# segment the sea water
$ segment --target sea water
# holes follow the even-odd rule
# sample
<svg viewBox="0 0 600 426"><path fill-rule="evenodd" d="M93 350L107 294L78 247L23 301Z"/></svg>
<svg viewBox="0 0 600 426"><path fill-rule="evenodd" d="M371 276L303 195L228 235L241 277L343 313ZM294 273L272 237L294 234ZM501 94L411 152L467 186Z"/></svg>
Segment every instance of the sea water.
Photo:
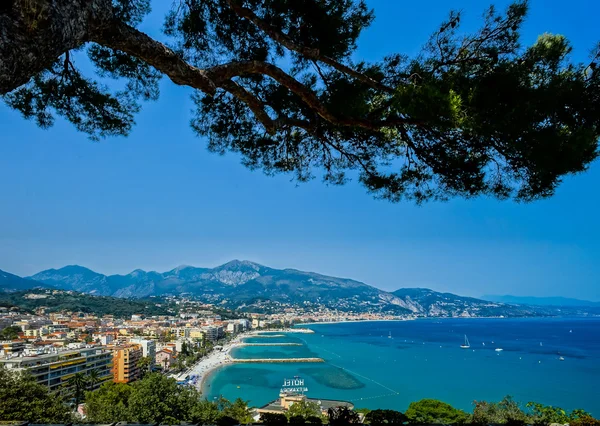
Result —
<svg viewBox="0 0 600 426"><path fill-rule="evenodd" d="M221 395L229 399L242 398L254 406L261 406L277 398L284 379L299 376L304 379L310 397L351 401L357 407L405 410L410 402L425 398L439 399L462 409L471 411L475 400L497 401L509 394L522 403L533 401L569 409L582 408L600 417L600 319L458 319L363 322L307 325L302 326L313 330L314 334L280 333L271 338L253 337L245 340L249 343L301 343L303 346L249 346L233 349L232 358L281 358L322 357L325 363L288 363L232 364L215 371L205 380L204 391L207 398L212 399ZM468 336L471 347L463 350L464 335Z"/></svg>

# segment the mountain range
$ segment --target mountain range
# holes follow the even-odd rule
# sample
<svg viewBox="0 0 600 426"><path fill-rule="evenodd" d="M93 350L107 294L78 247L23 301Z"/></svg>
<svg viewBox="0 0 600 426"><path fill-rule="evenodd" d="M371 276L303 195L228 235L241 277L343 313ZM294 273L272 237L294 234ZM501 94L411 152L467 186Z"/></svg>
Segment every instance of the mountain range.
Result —
<svg viewBox="0 0 600 426"><path fill-rule="evenodd" d="M523 304L535 306L545 306L568 307L600 307L600 302L596 302L572 298L560 297L541 297L523 296L501 295L484 295L481 299L497 302L511 304Z"/></svg>
<svg viewBox="0 0 600 426"><path fill-rule="evenodd" d="M23 278L0 271L0 289L19 290L41 286L105 296L125 298L141 298L151 296L185 295L225 307L255 311L270 306L276 309L286 306L303 307L310 310L325 307L346 312L367 312L430 317L504 317L547 315L556 314L555 309L509 304L466 297L420 288L402 288L393 292L387 292L358 281L291 269L276 269L247 261L234 260L214 268L202 268L184 265L163 273L137 269L126 275L105 275L77 265L42 271L30 277Z"/></svg>
<svg viewBox="0 0 600 426"><path fill-rule="evenodd" d="M38 287L48 287L42 283L23 278L13 274L0 270L0 289L11 291L17 291L30 289Z"/></svg>

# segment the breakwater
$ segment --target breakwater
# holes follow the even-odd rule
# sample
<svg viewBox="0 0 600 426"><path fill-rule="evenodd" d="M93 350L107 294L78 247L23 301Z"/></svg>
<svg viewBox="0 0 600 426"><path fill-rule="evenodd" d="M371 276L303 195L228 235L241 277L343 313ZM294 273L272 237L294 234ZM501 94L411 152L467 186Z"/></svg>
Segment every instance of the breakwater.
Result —
<svg viewBox="0 0 600 426"><path fill-rule="evenodd" d="M231 359L231 362L236 363L324 363L325 361L321 358L286 358L258 359L260 358L252 359L237 359L233 358L235 359Z"/></svg>
<svg viewBox="0 0 600 426"><path fill-rule="evenodd" d="M238 346L302 346L302 344L300 343L242 343L237 345Z"/></svg>
<svg viewBox="0 0 600 426"><path fill-rule="evenodd" d="M287 337L283 334L268 334L270 335L262 334L255 334L257 335L252 335L249 337L256 338L276 338Z"/></svg>

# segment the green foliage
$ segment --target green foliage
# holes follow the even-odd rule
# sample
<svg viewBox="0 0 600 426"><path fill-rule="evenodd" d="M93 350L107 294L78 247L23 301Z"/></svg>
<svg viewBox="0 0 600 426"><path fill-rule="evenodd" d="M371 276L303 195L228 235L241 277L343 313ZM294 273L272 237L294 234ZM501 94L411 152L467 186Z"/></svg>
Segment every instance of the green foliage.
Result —
<svg viewBox="0 0 600 426"><path fill-rule="evenodd" d="M288 419L285 414L279 413L262 413L260 417L261 422L266 426L279 426L288 424Z"/></svg>
<svg viewBox="0 0 600 426"><path fill-rule="evenodd" d="M248 402L241 399L242 398L237 398L233 403L223 398L218 403L222 416L230 417L235 419L241 424L245 424L253 422L252 412L248 406Z"/></svg>
<svg viewBox="0 0 600 426"><path fill-rule="evenodd" d="M410 424L462 424L467 422L470 417L466 412L457 409L446 403L432 399L423 399L419 401L411 403L405 413L404 413Z"/></svg>
<svg viewBox="0 0 600 426"><path fill-rule="evenodd" d="M290 406L286 414L291 423L291 418L299 416L305 419L312 416L319 417L321 416L321 410L318 404L314 402L308 401L300 401L296 402Z"/></svg>
<svg viewBox="0 0 600 426"><path fill-rule="evenodd" d="M148 373L143 380L132 383L133 391L128 400L129 410L131 415L137 422L149 424L158 423L174 424L183 421L187 421L193 405L200 399L197 391L188 387L178 386L175 380L156 373Z"/></svg>
<svg viewBox="0 0 600 426"><path fill-rule="evenodd" d="M152 359L148 356L147 357L143 357L138 361L137 366L140 370L142 374L142 378L147 372L151 372L153 364L153 363Z"/></svg>
<svg viewBox="0 0 600 426"><path fill-rule="evenodd" d="M71 416L69 408L58 395L49 393L47 388L38 384L31 376L18 372L12 372L3 367L0 367L0 418L4 421L27 421L31 423L44 424L64 424L71 423Z"/></svg>
<svg viewBox="0 0 600 426"><path fill-rule="evenodd" d="M216 425L219 426L237 426L240 424L238 420L232 417L228 416L220 416L216 421Z"/></svg>
<svg viewBox="0 0 600 426"><path fill-rule="evenodd" d="M87 53L101 78L114 78L121 90L107 88L79 73L67 53L22 86L5 95L7 104L44 128L52 124L57 113L94 138L129 134L141 101L156 100L161 73L169 73L174 82L194 86L193 100L197 108L190 125L199 136L207 137L210 151L240 153L246 166L269 174L284 173L304 182L319 174L327 184L344 184L353 175L375 196L394 201L409 199L418 203L433 199L482 196L529 201L551 196L565 176L585 171L599 153L600 123L600 44L594 48L587 63L570 63L571 46L563 35L543 34L530 47L521 45L520 34L528 9L528 0L514 0L502 14L490 7L480 28L472 33L461 33L461 12L451 12L419 54L411 58L396 52L373 63L354 58L360 34L375 19L365 0L224 0L176 2L165 18L164 31L174 52L157 43L136 45L143 37L123 40L150 10L150 0L113 0L114 19L128 28L90 45ZM35 9L26 12L36 24L41 14ZM213 84L197 84L207 76Z"/></svg>
<svg viewBox="0 0 600 426"><path fill-rule="evenodd" d="M134 114L139 111L139 107L132 98L122 91L112 94L96 82L85 77L72 65L68 52L63 59L58 60L49 68L36 76L27 84L5 96L6 103L11 107L21 112L24 118L35 120L36 124L43 128L47 128L53 125L54 121L52 110L72 123L78 130L89 134L93 140L109 136L123 135L129 132L134 122L133 118Z"/></svg>
<svg viewBox="0 0 600 426"><path fill-rule="evenodd" d="M100 376L98 370L92 370L87 373L87 375L86 380L90 390L93 390L94 386L100 381Z"/></svg>
<svg viewBox="0 0 600 426"><path fill-rule="evenodd" d="M600 420L594 418L590 415L585 415L569 421L569 426L600 426Z"/></svg>
<svg viewBox="0 0 600 426"><path fill-rule="evenodd" d="M510 396L506 396L503 400L497 403L491 403L483 401L476 401L474 410L471 422L477 424L483 425L496 424L521 425L526 424L529 420L528 416L521 408L518 403L513 400Z"/></svg>
<svg viewBox="0 0 600 426"><path fill-rule="evenodd" d="M330 426L346 426L352 424L356 424L360 423L358 414L350 409L343 406L338 407L328 408L328 418Z"/></svg>
<svg viewBox="0 0 600 426"><path fill-rule="evenodd" d="M289 416L289 423L292 425L305 425L306 423L306 421L304 417L300 415L296 415L294 416Z"/></svg>
<svg viewBox="0 0 600 426"><path fill-rule="evenodd" d="M0 340L12 340L17 339L22 331L21 327L17 326L8 326L0 331Z"/></svg>
<svg viewBox="0 0 600 426"><path fill-rule="evenodd" d="M46 307L46 312L65 311L93 313L100 316L105 315L113 315L117 317L130 318L132 314L159 315L165 315L170 313L164 306L160 307L156 306L161 300L124 299L105 296L94 296L86 294L73 292L61 292L49 295L45 298L37 299L23 298L27 294L46 294L45 290L28 290L24 291L6 293L0 292L0 306L18 306L21 310L32 311L41 306Z"/></svg>
<svg viewBox="0 0 600 426"><path fill-rule="evenodd" d="M365 418L366 422L373 426L395 425L399 425L403 424L409 420L403 413L394 410L380 409L368 411Z"/></svg>
<svg viewBox="0 0 600 426"><path fill-rule="evenodd" d="M529 417L530 417L529 423L542 426L556 423L563 424L570 423L580 418L588 417L590 414L580 409L574 410L570 413L559 407L547 406L539 403L529 402L527 405L530 411Z"/></svg>
<svg viewBox="0 0 600 426"><path fill-rule="evenodd" d="M196 389L177 385L175 380L157 373L147 373L142 380L127 384L104 383L97 391L86 393L86 400L88 421L92 423L113 423L121 421L137 423L153 424L157 423L166 424L174 424L184 422L199 424L226 424L234 419L235 424L252 422L252 416L246 402L239 399L233 402L222 399L216 402L210 402L202 398L200 394Z"/></svg>
<svg viewBox="0 0 600 426"><path fill-rule="evenodd" d="M130 412L129 407L129 399L134 390L130 384L106 382L97 390L86 394L86 409L88 422L97 423L113 423L118 421L129 422L135 421Z"/></svg>
<svg viewBox="0 0 600 426"><path fill-rule="evenodd" d="M189 418L191 423L209 425L216 424L218 420L222 415L217 404L213 402L205 400L200 400L195 403L191 408Z"/></svg>
<svg viewBox="0 0 600 426"><path fill-rule="evenodd" d="M69 386L73 387L74 399L75 407L77 407L82 400L83 392L87 388L88 382L88 378L83 372L78 372L73 375L68 381Z"/></svg>
<svg viewBox="0 0 600 426"><path fill-rule="evenodd" d="M323 420L322 416L308 416L306 419L306 423L309 425L317 426L321 426L323 424Z"/></svg>

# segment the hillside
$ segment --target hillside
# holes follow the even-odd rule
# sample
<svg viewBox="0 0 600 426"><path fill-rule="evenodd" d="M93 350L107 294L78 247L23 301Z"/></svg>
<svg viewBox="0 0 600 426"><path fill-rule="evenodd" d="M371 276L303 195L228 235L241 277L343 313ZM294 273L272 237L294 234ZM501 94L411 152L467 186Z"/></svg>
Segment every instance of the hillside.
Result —
<svg viewBox="0 0 600 426"><path fill-rule="evenodd" d="M40 282L36 282L29 279L22 278L16 275L0 270L0 289L7 291L16 291L34 288L39 287L47 287L49 286Z"/></svg>
<svg viewBox="0 0 600 426"><path fill-rule="evenodd" d="M548 315L581 315L600 312L600 308L560 308L509 304L466 297L419 288L403 288L391 293L352 279L332 277L293 269L276 269L247 261L235 260L214 268L203 268L191 266L181 266L165 272L135 270L125 275L105 275L77 265L43 271L19 282L34 287L39 283L56 288L101 296L125 298L146 298L150 296L184 295L229 309L242 309L250 312L277 311L286 306L302 307L310 310L324 307L345 312L365 312L426 317L514 317Z"/></svg>
<svg viewBox="0 0 600 426"><path fill-rule="evenodd" d="M251 300L266 300L293 305L315 304L346 311L366 311L405 314L411 312L402 306L402 301L389 293L363 283L349 279L330 277L315 273L290 269L278 270L247 261L235 260L214 268L199 268L191 266L181 266L163 273L136 270L126 275L103 275L80 266L69 266L59 269L46 270L34 275L30 279L60 288L102 295L121 297L143 297L161 295L176 295L187 294L201 299L207 302L217 303L230 307L245 305Z"/></svg>
<svg viewBox="0 0 600 426"><path fill-rule="evenodd" d="M501 303L482 300L474 298L458 296L450 293L442 293L424 288L403 288L393 292L394 295L404 301L404 306L415 314L430 317L510 317L533 316L553 314L547 311L542 312L527 306L514 306Z"/></svg>
<svg viewBox="0 0 600 426"><path fill-rule="evenodd" d="M47 312L65 311L91 313L101 316L106 315L112 315L116 317L128 318L133 314L141 314L149 316L156 315L169 315L174 313L173 307L169 307L164 300L132 300L103 296L96 296L70 291L36 289L27 291L7 292L0 292L0 307L17 307L21 310L32 311L43 306Z"/></svg>

